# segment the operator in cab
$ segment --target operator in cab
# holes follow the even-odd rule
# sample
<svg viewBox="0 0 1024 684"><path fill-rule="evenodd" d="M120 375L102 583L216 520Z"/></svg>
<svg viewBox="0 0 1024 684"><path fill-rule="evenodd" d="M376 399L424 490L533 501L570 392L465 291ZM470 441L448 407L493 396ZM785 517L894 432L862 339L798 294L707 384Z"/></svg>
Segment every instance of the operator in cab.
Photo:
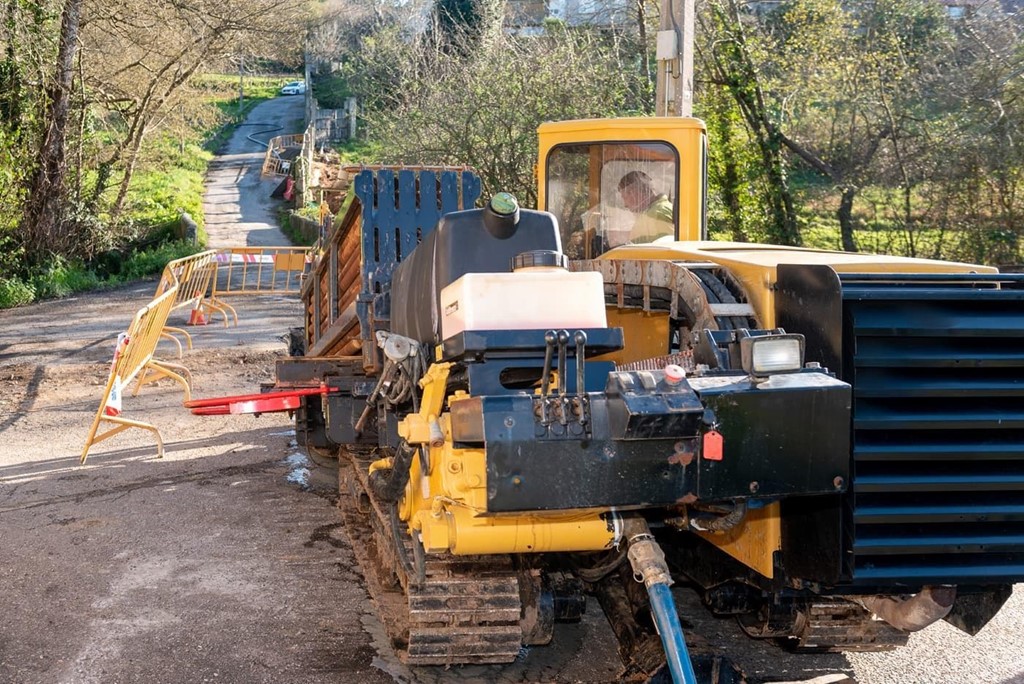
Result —
<svg viewBox="0 0 1024 684"><path fill-rule="evenodd" d="M554 214L559 223L564 251L572 259L592 259L623 245L651 243L661 238L670 239L675 236L679 210L677 192L679 177L679 159L673 148L664 141L636 141L560 144L552 148L545 162L544 208Z"/></svg>
<svg viewBox="0 0 1024 684"><path fill-rule="evenodd" d="M665 194L658 193L654 188L652 179L643 171L633 170L622 176L618 183L618 190L622 199L624 206L636 215L635 221L628 232L628 242L637 243L646 243L666 235L672 235L674 231L673 220L673 204Z"/></svg>

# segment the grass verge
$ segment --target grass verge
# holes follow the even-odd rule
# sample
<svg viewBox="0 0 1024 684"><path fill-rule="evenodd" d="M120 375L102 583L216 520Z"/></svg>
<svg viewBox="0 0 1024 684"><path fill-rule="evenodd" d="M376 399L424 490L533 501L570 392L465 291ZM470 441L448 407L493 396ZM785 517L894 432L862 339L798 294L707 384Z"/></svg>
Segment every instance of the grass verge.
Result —
<svg viewBox="0 0 1024 684"><path fill-rule="evenodd" d="M0 275L0 309L29 304L34 301L114 286L159 273L169 261L200 251L207 239L203 223L202 196L206 169L214 154L231 136L254 106L276 95L280 86L295 76L245 77L244 100L238 101L238 75L205 74L190 84L196 105L195 124L187 130L157 130L144 144L137 170L132 179L117 231L121 243L88 262L73 262L62 259L54 260L44 268L30 273ZM190 245L175 239L180 215L184 210L199 226L199 245ZM108 191L115 194L116 186Z"/></svg>
<svg viewBox="0 0 1024 684"><path fill-rule="evenodd" d="M169 261L193 254L200 250L198 246L180 241L171 241L148 249L132 252L117 262L116 272L104 273L102 269L71 263L59 258L50 262L45 269L34 274L26 280L15 278L0 278L0 309L26 305L41 299L65 297L76 293L110 288L160 273Z"/></svg>

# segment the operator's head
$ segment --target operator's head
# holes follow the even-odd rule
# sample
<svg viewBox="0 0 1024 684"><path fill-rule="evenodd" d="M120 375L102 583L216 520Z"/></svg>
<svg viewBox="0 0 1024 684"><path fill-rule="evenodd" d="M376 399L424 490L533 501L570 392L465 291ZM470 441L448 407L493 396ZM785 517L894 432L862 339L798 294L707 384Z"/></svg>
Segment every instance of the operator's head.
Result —
<svg viewBox="0 0 1024 684"><path fill-rule="evenodd" d="M653 187L653 180L643 171L634 170L624 174L617 185L624 204L629 210L638 213L645 211L657 194Z"/></svg>

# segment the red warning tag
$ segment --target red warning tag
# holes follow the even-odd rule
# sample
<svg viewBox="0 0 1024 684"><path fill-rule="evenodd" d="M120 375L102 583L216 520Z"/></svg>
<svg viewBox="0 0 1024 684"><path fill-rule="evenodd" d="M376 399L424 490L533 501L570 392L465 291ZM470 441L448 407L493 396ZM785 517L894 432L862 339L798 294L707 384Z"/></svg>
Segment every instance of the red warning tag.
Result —
<svg viewBox="0 0 1024 684"><path fill-rule="evenodd" d="M713 430L704 434L702 453L704 459L714 461L719 461L723 460L724 437L718 432Z"/></svg>

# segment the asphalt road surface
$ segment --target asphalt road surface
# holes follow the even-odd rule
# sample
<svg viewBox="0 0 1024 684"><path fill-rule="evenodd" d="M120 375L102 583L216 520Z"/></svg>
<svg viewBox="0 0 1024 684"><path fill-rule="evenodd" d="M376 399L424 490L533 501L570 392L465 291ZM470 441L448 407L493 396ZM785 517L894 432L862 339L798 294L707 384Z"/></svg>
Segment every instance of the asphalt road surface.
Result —
<svg viewBox="0 0 1024 684"><path fill-rule="evenodd" d="M233 246L279 246L290 244L278 227L277 214L280 204L269 195L282 179L260 179L266 148L263 144L273 137L302 133L304 128L303 96L275 97L255 106L244 123L240 125L208 168L203 204L209 248Z"/></svg>

